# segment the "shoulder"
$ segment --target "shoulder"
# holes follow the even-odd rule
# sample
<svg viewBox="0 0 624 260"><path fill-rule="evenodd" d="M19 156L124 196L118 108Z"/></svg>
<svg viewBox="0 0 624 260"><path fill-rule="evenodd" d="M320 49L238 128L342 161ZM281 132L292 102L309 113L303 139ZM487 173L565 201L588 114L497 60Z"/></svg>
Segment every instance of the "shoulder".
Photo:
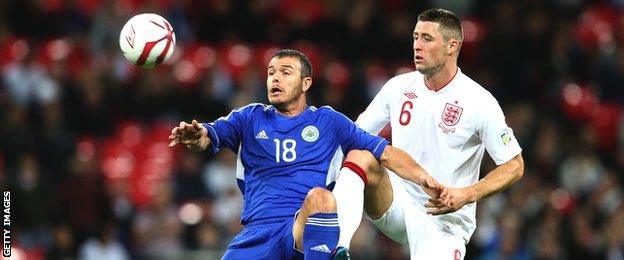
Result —
<svg viewBox="0 0 624 260"><path fill-rule="evenodd" d="M272 107L272 106L260 103L250 103L248 105L234 109L233 111L237 112L241 111L269 111Z"/></svg>
<svg viewBox="0 0 624 260"><path fill-rule="evenodd" d="M317 107L311 107L311 110L314 112L320 114L318 115L340 116L344 116L344 115L336 110L332 107L328 105L327 105L316 108Z"/></svg>
<svg viewBox="0 0 624 260"><path fill-rule="evenodd" d="M463 90L464 89L465 95L469 96L471 100L473 100L475 104L478 104L482 106L487 106L495 104L499 104L498 103L497 99L486 89L480 84L473 80L473 79L462 73L461 72L459 80Z"/></svg>
<svg viewBox="0 0 624 260"><path fill-rule="evenodd" d="M240 120L244 120L244 118L249 118L249 115L260 112L264 112L265 113L269 111L272 107L261 103L252 103L245 106L236 108L234 109L228 114L217 119L216 121L221 121L223 120L228 121L234 119Z"/></svg>
<svg viewBox="0 0 624 260"><path fill-rule="evenodd" d="M330 106L326 105L327 106L322 106L318 108L315 108L315 112L322 116L330 117L331 119L338 120L344 120L353 121L350 119L345 115L338 111L337 111Z"/></svg>
<svg viewBox="0 0 624 260"><path fill-rule="evenodd" d="M485 120L491 118L493 115L494 117L505 116L502 114L502 109L497 99L489 91L473 80L465 75L463 73L461 78L462 91L461 95L467 97L466 101L469 107L472 107L473 109L478 115L475 120L480 121Z"/></svg>
<svg viewBox="0 0 624 260"><path fill-rule="evenodd" d="M410 72L394 76L386 82L385 87L389 87L400 86L409 85L416 81L422 81L423 77L423 76L420 72L416 71L411 71L413 72Z"/></svg>
<svg viewBox="0 0 624 260"><path fill-rule="evenodd" d="M232 112L233 113L245 114L245 115L257 113L266 113L273 109L273 106L268 105L260 103L252 103L245 106L234 109Z"/></svg>
<svg viewBox="0 0 624 260"><path fill-rule="evenodd" d="M334 108L328 105L324 105L326 106L321 106L317 108L318 107L311 106L310 108L313 112L321 114L332 114L337 112Z"/></svg>
<svg viewBox="0 0 624 260"><path fill-rule="evenodd" d="M381 88L377 94L377 96L381 96L382 100L385 100L385 98L392 97L408 88L420 83L424 82L423 80L423 76L420 72L416 71L412 71L404 74L397 75L389 79Z"/></svg>

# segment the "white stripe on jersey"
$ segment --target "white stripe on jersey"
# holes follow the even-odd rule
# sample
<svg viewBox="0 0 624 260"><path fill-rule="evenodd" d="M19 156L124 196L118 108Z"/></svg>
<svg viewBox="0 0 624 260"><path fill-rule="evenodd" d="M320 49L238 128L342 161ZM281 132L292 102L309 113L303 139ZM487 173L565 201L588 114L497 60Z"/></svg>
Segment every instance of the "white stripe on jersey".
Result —
<svg viewBox="0 0 624 260"><path fill-rule="evenodd" d="M379 148L380 144L384 143L384 140L383 139L379 141L377 145L376 145L374 149L374 153L376 153L378 148Z"/></svg>
<svg viewBox="0 0 624 260"><path fill-rule="evenodd" d="M241 111L242 110L248 107L253 106L259 106L257 105L263 106L263 109L267 109L269 107L265 104L259 103L251 103L245 106L233 109L228 115L221 117L214 121L221 120L228 120L232 113Z"/></svg>
<svg viewBox="0 0 624 260"><path fill-rule="evenodd" d="M241 150L242 144L239 144L239 146L237 156L237 165L236 178L244 181L245 179L244 172L245 174L245 169L242 163L241 156Z"/></svg>
<svg viewBox="0 0 624 260"><path fill-rule="evenodd" d="M338 147L331 161L328 169L328 173L326 179L326 186L337 180L340 169L341 169L342 163L344 156L341 146L338 146Z"/></svg>
<svg viewBox="0 0 624 260"><path fill-rule="evenodd" d="M209 123L204 125L208 127L207 130L212 132L213 137L214 135L215 140L211 140L214 141L216 146L219 147L220 143L219 137L217 133L212 125L214 123Z"/></svg>

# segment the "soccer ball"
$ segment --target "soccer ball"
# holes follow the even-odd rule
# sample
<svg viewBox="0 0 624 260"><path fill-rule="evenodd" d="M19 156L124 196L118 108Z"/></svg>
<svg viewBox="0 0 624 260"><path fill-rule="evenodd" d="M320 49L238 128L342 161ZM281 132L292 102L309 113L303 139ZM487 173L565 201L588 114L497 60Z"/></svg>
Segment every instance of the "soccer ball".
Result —
<svg viewBox="0 0 624 260"><path fill-rule="evenodd" d="M151 68L167 60L173 53L175 46L175 35L172 27L168 21L159 15L151 13L142 13L134 16L126 22L121 31L119 39L120 49L127 60L136 65L145 68Z"/></svg>

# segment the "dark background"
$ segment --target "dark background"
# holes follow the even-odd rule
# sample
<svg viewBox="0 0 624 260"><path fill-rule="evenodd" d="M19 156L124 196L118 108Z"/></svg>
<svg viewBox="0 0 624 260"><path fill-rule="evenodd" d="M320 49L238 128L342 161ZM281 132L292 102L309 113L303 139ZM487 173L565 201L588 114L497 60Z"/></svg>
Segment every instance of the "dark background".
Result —
<svg viewBox="0 0 624 260"><path fill-rule="evenodd" d="M418 12L434 7L444 7L461 16L466 37L458 63L464 72L497 97L522 147L526 165L523 179L506 191L478 204L478 227L467 249L467 259L624 259L624 112L624 1L538 0L518 1L458 0L451 1L365 0L288 1L284 0L230 1L58 0L0 0L0 187L12 191L13 254L31 259L87 258L99 247L134 258L161 256L169 258L217 258L238 230L241 199L235 183L235 156L230 152L211 155L166 148L169 130L181 120L212 121L233 108L252 102L266 102L265 83L267 61L278 48L295 48L307 54L314 66L314 83L308 98L310 105L329 105L355 119L388 78L412 70L412 32ZM119 30L132 15L145 12L160 13L172 23L177 37L176 51L168 63L148 71L131 65L121 56L118 45ZM408 250L385 238L364 220L351 246L354 259L406 259ZM481 170L483 174L494 168L487 155Z"/></svg>

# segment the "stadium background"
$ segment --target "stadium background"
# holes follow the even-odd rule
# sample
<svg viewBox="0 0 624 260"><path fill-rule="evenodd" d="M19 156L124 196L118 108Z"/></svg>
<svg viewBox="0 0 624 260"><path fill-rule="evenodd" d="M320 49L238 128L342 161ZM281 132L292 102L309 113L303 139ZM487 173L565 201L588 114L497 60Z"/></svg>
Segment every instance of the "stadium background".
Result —
<svg viewBox="0 0 624 260"><path fill-rule="evenodd" d="M241 199L234 180L234 155L228 151L215 156L166 148L169 130L180 120L211 120L249 102L266 102L265 87L266 63L275 50L286 46L304 51L313 62L315 76L308 102L313 105L330 105L354 119L388 78L413 69L411 32L418 13L430 7L444 7L457 13L463 20L466 35L459 62L461 69L497 97L524 151L525 171L523 179L507 191L478 204L478 228L467 249L467 259L624 259L624 112L624 1L539 0L517 1L458 0L320 1L257 0L253 1L38 0L0 1L0 187L12 191L13 257L26 256L30 259L77 257L108 244L134 258L157 256L212 259L220 256L229 240L242 228L238 222ZM163 15L174 25L178 46L171 62L152 70L141 70L125 62L118 49L118 34L122 25L132 14L151 11ZM352 244L353 259L406 259L408 251L385 238L365 220ZM493 164L487 155L482 171L493 169Z"/></svg>

